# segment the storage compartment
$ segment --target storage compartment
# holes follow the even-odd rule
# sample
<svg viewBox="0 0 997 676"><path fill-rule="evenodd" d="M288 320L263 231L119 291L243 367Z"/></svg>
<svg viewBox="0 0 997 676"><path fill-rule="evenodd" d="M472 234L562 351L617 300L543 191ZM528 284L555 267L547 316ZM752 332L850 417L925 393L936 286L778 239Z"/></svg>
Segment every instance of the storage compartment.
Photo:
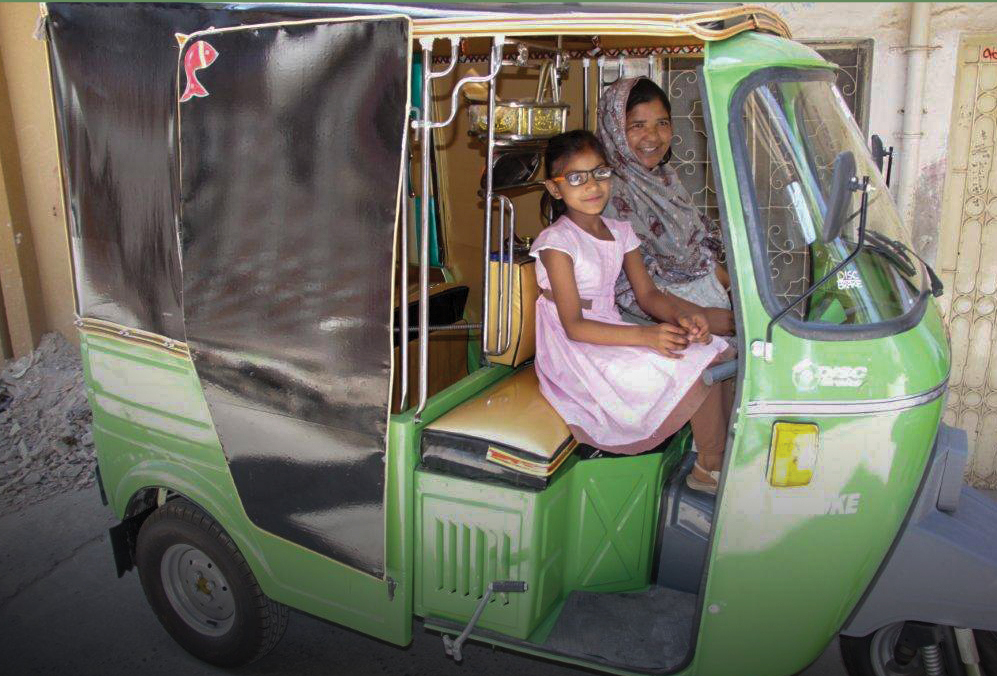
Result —
<svg viewBox="0 0 997 676"><path fill-rule="evenodd" d="M424 617L457 622L468 621L490 580L517 580L527 582L527 592L495 595L484 612L477 627L519 639L542 640L537 634L549 632L551 623L545 623L573 591L616 592L646 589L651 580L652 557L662 484L680 458L685 437L681 435L664 450L632 457L569 458L544 490L520 489L422 470L416 470L416 568L415 613Z"/></svg>

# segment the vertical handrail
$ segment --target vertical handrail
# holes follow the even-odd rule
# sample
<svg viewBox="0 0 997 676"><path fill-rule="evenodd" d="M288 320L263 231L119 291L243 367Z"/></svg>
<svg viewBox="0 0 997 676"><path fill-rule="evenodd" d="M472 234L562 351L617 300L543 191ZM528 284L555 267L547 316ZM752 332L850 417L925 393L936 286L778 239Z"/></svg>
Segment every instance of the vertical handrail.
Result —
<svg viewBox="0 0 997 676"><path fill-rule="evenodd" d="M500 241L500 256L503 260L500 270L504 268L506 272L506 310L504 338L499 340L499 355L506 352L511 348L512 330L512 321L514 269L513 264L515 237L515 208L512 200L504 195L500 195L500 208L504 214L505 208L509 209L508 250L508 257L502 256L502 249ZM501 311L501 303L498 310Z"/></svg>
<svg viewBox="0 0 997 676"><path fill-rule="evenodd" d="M590 105L589 101L590 93L590 67L591 59L587 57L583 57L582 61L583 75L583 129L588 131L590 123Z"/></svg>
<svg viewBox="0 0 997 676"><path fill-rule="evenodd" d="M512 319L514 280L515 228L515 206L511 199L504 195L494 195L488 207L491 211L498 205L499 216L498 225L498 257L496 263L496 283L498 287L496 302L496 322L498 322L494 346L490 348L487 333L482 348L486 355L493 356L504 354L510 349L512 338ZM490 264L489 260L488 278L491 284ZM508 229L506 226L508 213Z"/></svg>
<svg viewBox="0 0 997 676"><path fill-rule="evenodd" d="M483 237L483 286L482 325L482 352L486 355L493 354L488 347L490 332L490 280L489 267L491 246L492 207L494 198L493 187L493 170L495 147L495 134L496 82L494 78L489 81L487 146L486 157L486 181L484 198L485 214L485 221ZM500 65L502 60L502 46L504 42L504 36L496 36L493 41L490 57L490 72L496 72L497 64Z"/></svg>
<svg viewBox="0 0 997 676"><path fill-rule="evenodd" d="M429 258L430 162L432 135L431 123L432 71L432 52L433 38L423 38L419 40L422 48L422 82L421 169L421 200L419 294L419 403L414 417L419 420L428 400L428 323L429 297L428 290Z"/></svg>
<svg viewBox="0 0 997 676"><path fill-rule="evenodd" d="M601 101L605 64L605 56L601 56L597 58L597 79L596 96L597 108Z"/></svg>
<svg viewBox="0 0 997 676"><path fill-rule="evenodd" d="M447 69L436 73L432 72L432 49L435 38L420 38L419 42L422 50L423 78L423 102L420 119L412 122L413 128L421 129L421 165L422 181L421 190L422 200L419 251L419 311L418 315L419 347L419 399L414 418L418 423L428 401L429 331L429 296L428 287L429 265L430 154L433 150L431 129L445 127L453 120L456 113L457 92L466 84L487 81L489 85L489 122L487 170L485 245L485 282L484 286L485 310L482 324L483 347L487 347L488 269L491 218L492 178L494 151L494 116L496 100L495 80L502 65L502 47L505 43L505 36L494 36L490 62L490 73L485 76L467 76L456 83L451 100L451 110L448 118L442 122L433 122L431 112L432 80L449 75L455 69L459 43L451 39L451 58Z"/></svg>
<svg viewBox="0 0 997 676"><path fill-rule="evenodd" d="M505 270L504 264L505 246L505 216L506 212L502 200L503 195L493 195L493 203L489 206L492 210L497 204L499 217L498 232L498 244L497 249L498 257L496 271L497 292L496 297L496 320L498 324L494 349L491 354L502 354L501 346L504 340L504 314L502 310L505 299L505 287L503 274Z"/></svg>
<svg viewBox="0 0 997 676"><path fill-rule="evenodd" d="M408 291L408 235L409 179L410 144L409 120L407 115L403 141L402 195L400 220L401 226L400 249L400 298L399 303L400 325L400 334L401 386L399 398L399 411L408 410L409 400L409 343L410 337Z"/></svg>

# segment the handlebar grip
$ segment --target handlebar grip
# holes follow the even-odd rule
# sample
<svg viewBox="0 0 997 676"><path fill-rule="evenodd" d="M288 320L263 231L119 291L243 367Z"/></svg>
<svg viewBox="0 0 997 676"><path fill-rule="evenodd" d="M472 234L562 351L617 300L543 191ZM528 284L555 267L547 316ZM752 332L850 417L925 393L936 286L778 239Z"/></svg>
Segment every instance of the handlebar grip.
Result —
<svg viewBox="0 0 997 676"><path fill-rule="evenodd" d="M527 583L524 581L494 581L490 584L494 593L521 593L527 591Z"/></svg>
<svg viewBox="0 0 997 676"><path fill-rule="evenodd" d="M737 371L737 360L731 360L710 367L703 371L702 376L702 380L705 385L709 386L728 379L736 375Z"/></svg>

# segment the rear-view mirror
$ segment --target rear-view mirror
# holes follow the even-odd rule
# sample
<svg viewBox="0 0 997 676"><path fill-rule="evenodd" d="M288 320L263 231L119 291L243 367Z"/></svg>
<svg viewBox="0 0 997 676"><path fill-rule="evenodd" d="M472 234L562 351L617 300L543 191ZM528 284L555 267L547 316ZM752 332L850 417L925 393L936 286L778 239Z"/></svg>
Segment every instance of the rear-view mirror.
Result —
<svg viewBox="0 0 997 676"><path fill-rule="evenodd" d="M880 136L876 134L872 134L870 141L872 159L881 173L883 169L883 160L886 154L883 142Z"/></svg>
<svg viewBox="0 0 997 676"><path fill-rule="evenodd" d="M849 206L852 190L852 184L855 178L856 168L855 158L851 151L843 151L837 155L834 162L831 183L831 190L826 204L827 206L824 217L822 242L829 243L839 238L844 225L846 213Z"/></svg>

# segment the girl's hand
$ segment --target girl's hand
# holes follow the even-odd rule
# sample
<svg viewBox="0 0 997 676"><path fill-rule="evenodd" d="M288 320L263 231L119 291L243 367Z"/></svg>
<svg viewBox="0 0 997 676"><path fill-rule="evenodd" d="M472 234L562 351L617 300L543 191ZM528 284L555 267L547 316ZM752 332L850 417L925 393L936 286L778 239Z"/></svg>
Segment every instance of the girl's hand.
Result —
<svg viewBox="0 0 997 676"><path fill-rule="evenodd" d="M699 312L682 313L676 317L676 321L686 332L690 342L705 344L709 344L712 339L708 322L704 314Z"/></svg>
<svg viewBox="0 0 997 676"><path fill-rule="evenodd" d="M683 355L678 353L688 345L688 340L686 336L687 331L677 326L666 323L659 324L642 327L645 337L647 346L659 352L666 357L674 359L681 359Z"/></svg>
<svg viewBox="0 0 997 676"><path fill-rule="evenodd" d="M722 308L703 308L710 332L715 335L728 336L732 336L735 332L734 319L732 311Z"/></svg>

